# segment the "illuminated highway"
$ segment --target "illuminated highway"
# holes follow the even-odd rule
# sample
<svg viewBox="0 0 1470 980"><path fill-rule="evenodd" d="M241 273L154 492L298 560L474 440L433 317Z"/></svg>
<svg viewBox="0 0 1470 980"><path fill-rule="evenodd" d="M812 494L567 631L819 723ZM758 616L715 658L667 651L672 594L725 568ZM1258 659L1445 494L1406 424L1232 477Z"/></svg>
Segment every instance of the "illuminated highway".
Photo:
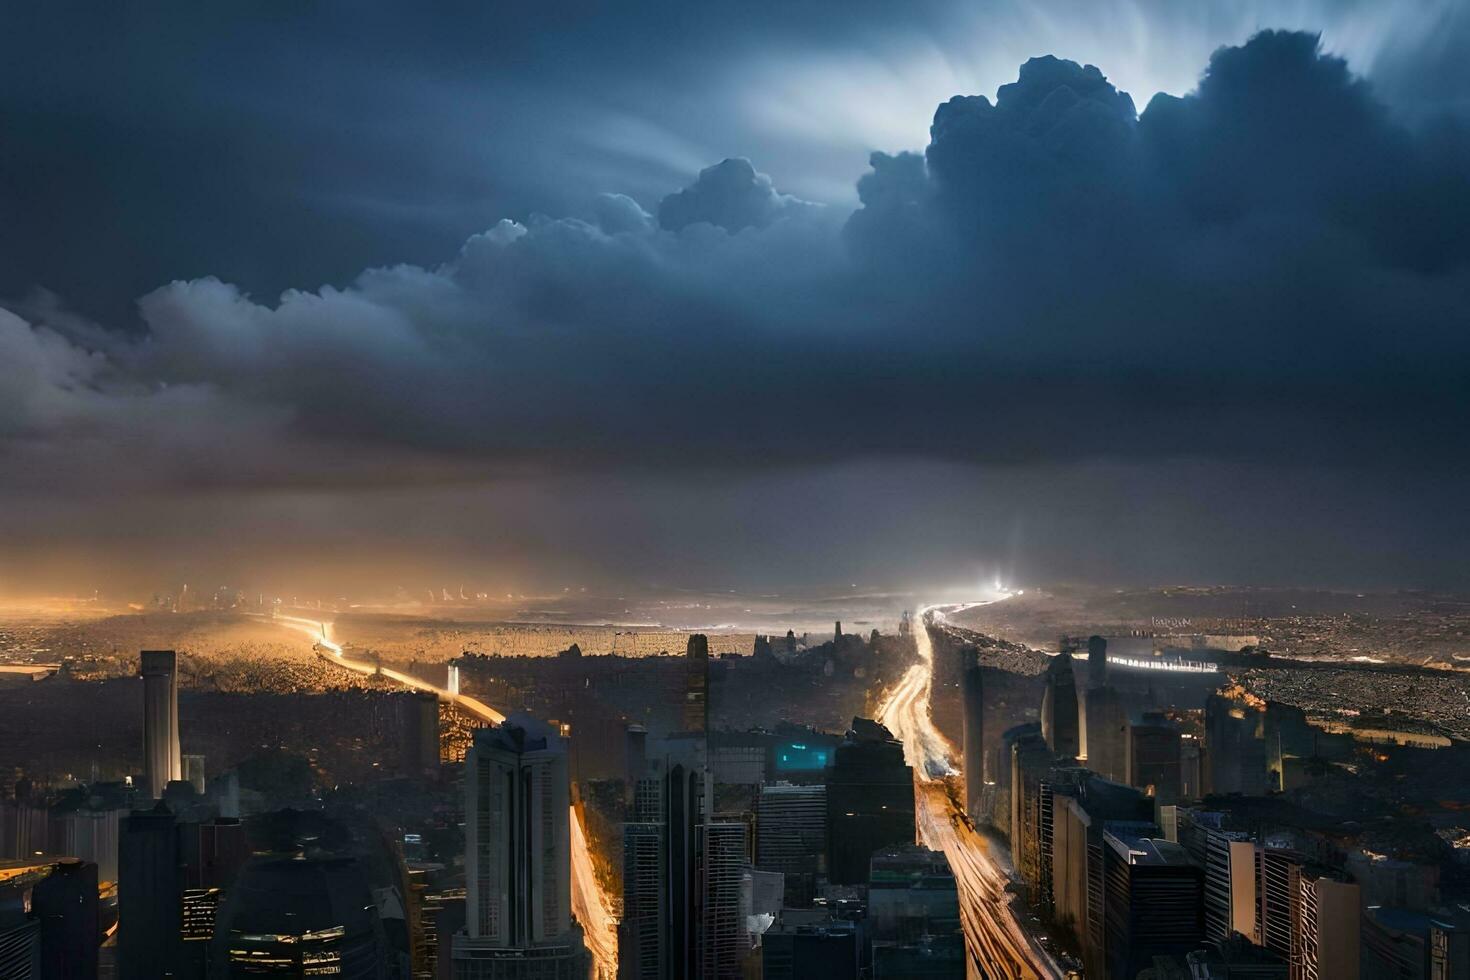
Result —
<svg viewBox="0 0 1470 980"><path fill-rule="evenodd" d="M934 725L930 713L930 691L933 669L933 648L929 633L929 616L943 617L938 607L919 609L914 635L920 663L912 667L890 693L878 711L878 719L904 744L905 758L915 773L916 819L920 841L929 848L945 852L960 892L962 920L969 954L969 977L1051 980L1063 975L1055 960L1033 940L1013 915L1005 874L989 853L990 842L975 832L963 818L960 805L950 793L944 777L959 775L951 761L953 749Z"/></svg>
<svg viewBox="0 0 1470 980"><path fill-rule="evenodd" d="M591 951L597 970L598 980L614 980L617 975L617 945L615 924L597 882L588 845L577 808L573 805L570 819L573 912L582 926L587 947ZM472 696L454 693L416 677L345 656L342 646L333 639L332 624L294 616L276 615L271 621L309 637L320 654L331 662L349 670L368 675L377 674L417 690L434 693L441 701L451 703L491 725L505 721L505 715Z"/></svg>

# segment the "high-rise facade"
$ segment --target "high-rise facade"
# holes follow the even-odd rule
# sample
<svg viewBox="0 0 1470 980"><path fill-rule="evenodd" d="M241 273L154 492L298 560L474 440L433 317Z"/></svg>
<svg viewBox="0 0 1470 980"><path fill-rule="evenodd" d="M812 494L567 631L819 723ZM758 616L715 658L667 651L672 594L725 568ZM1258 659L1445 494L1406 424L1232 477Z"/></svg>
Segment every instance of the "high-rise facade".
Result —
<svg viewBox="0 0 1470 980"><path fill-rule="evenodd" d="M529 980L533 977L585 978L588 960L581 934L571 921L570 786L566 744L552 727L524 716L515 716L498 727L478 730L466 760L466 930L454 940L453 959L455 980Z"/></svg>
<svg viewBox="0 0 1470 980"><path fill-rule="evenodd" d="M631 820L624 825L624 875L623 914L619 934L619 977L629 980L736 980L751 946L746 921L752 902L748 827L745 823L712 819L707 807L713 785L696 743L679 745L679 755L653 758L643 779L638 780Z"/></svg>
<svg viewBox="0 0 1470 980"><path fill-rule="evenodd" d="M1086 772L1075 784L1052 790L1049 842L1042 859L1051 866L1047 877L1052 897L1049 908L1056 921L1069 928L1078 941L1091 972L1102 973L1103 888L1102 837L1105 828L1127 827L1141 833L1152 832L1152 804L1136 790Z"/></svg>
<svg viewBox="0 0 1470 980"><path fill-rule="evenodd" d="M986 776L985 767L983 677L977 648L969 647L963 651L962 692L962 764L964 772L966 809L972 820L978 819L981 813L984 785Z"/></svg>
<svg viewBox="0 0 1470 980"><path fill-rule="evenodd" d="M1034 885L1040 881L1041 865L1042 787L1054 757L1039 732L1020 733L1011 743L1010 776L1010 811L1009 832L1012 856L1016 869L1026 881Z"/></svg>
<svg viewBox="0 0 1470 980"><path fill-rule="evenodd" d="M1289 972L1292 980L1358 980L1360 973L1360 955L1361 918L1359 887L1354 883L1344 882L1333 877L1303 870L1298 877L1300 903Z"/></svg>
<svg viewBox="0 0 1470 980"><path fill-rule="evenodd" d="M1154 955L1181 955L1197 948L1203 938L1200 910L1200 870L1177 844L1112 828L1104 831L1104 929L1106 977L1133 977L1152 964Z"/></svg>
<svg viewBox="0 0 1470 980"><path fill-rule="evenodd" d="M697 933L700 971L697 975L702 980L740 980L743 959L747 951L746 932L742 914L742 884L748 864L746 824L733 822L709 822L699 826Z"/></svg>
<svg viewBox="0 0 1470 980"><path fill-rule="evenodd" d="M692 634L687 641L685 668L685 685L681 716L683 730L689 732L708 732L709 649L707 636L700 634Z"/></svg>
<svg viewBox="0 0 1470 980"><path fill-rule="evenodd" d="M817 877L825 871L826 841L826 786L821 784L797 785L782 783L764 786L756 803L756 866L763 870L778 872L785 876L785 899L787 907L800 908L810 906L816 894Z"/></svg>
<svg viewBox="0 0 1470 980"><path fill-rule="evenodd" d="M666 904L668 871L665 826L661 821L627 822L623 829L623 913L619 928L619 980L667 980L670 976L667 960L669 910Z"/></svg>
<svg viewBox="0 0 1470 980"><path fill-rule="evenodd" d="M144 681L144 787L152 799L161 799L168 782L182 779L182 758L180 750L177 696L177 655L175 651L145 651L140 653L140 675Z"/></svg>

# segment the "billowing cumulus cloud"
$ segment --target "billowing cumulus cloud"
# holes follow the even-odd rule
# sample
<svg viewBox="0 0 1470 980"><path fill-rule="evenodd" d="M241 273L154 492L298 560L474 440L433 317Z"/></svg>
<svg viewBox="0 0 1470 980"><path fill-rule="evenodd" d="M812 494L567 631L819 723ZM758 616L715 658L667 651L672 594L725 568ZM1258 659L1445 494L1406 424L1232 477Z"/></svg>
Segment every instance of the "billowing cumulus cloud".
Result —
<svg viewBox="0 0 1470 980"><path fill-rule="evenodd" d="M1348 474L1386 465L1440 481L1463 475L1470 428L1465 313L1470 284L1470 140L1453 124L1408 123L1309 34L1269 32L1214 54L1194 93L1154 97L1142 112L1095 67L1053 57L1032 58L995 96L958 95L936 108L925 152L874 153L853 213L784 193L748 159L725 158L649 209L621 193L590 196L580 214L499 220L441 264L372 267L343 286L289 291L270 301L210 275L171 282L139 299L137 330L104 330L45 300L0 313L0 454L12 492L88 491L106 480L129 486L364 488L606 474L770 473L803 464L923 457L948 465L1057 466L1108 460L1149 467L1184 457L1227 463L1313 465Z"/></svg>
<svg viewBox="0 0 1470 980"><path fill-rule="evenodd" d="M764 228L776 220L813 205L777 191L768 175L758 173L748 159L730 158L701 171L692 185L665 198L659 206L659 224L666 229L676 231L697 223L708 223L733 233L748 228Z"/></svg>

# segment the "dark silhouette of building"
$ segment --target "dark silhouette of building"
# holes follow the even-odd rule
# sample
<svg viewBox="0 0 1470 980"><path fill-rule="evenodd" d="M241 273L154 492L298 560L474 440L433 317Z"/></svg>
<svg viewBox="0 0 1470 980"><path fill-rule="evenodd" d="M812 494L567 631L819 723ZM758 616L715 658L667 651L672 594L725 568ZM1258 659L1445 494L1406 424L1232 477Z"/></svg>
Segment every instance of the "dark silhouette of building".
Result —
<svg viewBox="0 0 1470 980"><path fill-rule="evenodd" d="M120 980L152 980L175 973L178 969L184 876L177 822L172 812L161 802L153 810L134 812L123 821L120 843L118 895L119 921L117 950Z"/></svg>
<svg viewBox="0 0 1470 980"><path fill-rule="evenodd" d="M875 945L873 951L873 980L965 980L967 956L962 934L942 936L926 936L912 943Z"/></svg>
<svg viewBox="0 0 1470 980"><path fill-rule="evenodd" d="M876 944L914 942L925 936L958 934L961 930L959 898L955 879L945 854L913 844L878 851L873 856L869 870L867 918L871 940Z"/></svg>
<svg viewBox="0 0 1470 980"><path fill-rule="evenodd" d="M963 651L964 664L961 681L962 691L962 764L964 772L966 808L972 820L978 819L981 813L984 785L986 777L984 731L983 679L978 650L972 646Z"/></svg>
<svg viewBox="0 0 1470 980"><path fill-rule="evenodd" d="M913 771L904 763L903 746L883 725L869 719L855 718L843 743L837 748L834 764L828 777L827 806L828 874L834 884L860 884L866 882L872 853L881 849L915 841Z"/></svg>
<svg viewBox="0 0 1470 980"><path fill-rule="evenodd" d="M686 652L684 701L682 707L682 730L692 732L708 732L709 649L707 636L693 633L688 639Z"/></svg>
<svg viewBox="0 0 1470 980"><path fill-rule="evenodd" d="M1178 726L1171 722L1161 712L1136 712L1130 716L1126 744L1127 783L1142 790L1162 804L1175 804L1181 799L1181 736Z"/></svg>
<svg viewBox="0 0 1470 980"><path fill-rule="evenodd" d="M1107 683L1107 640L1100 636L1094 635L1088 638L1088 681L1087 688L1090 690L1104 687Z"/></svg>
<svg viewBox="0 0 1470 980"><path fill-rule="evenodd" d="M183 779L177 699L177 656L175 651L145 651L140 653L140 675L144 680L144 788L151 799L161 799L168 782Z"/></svg>
<svg viewBox="0 0 1470 980"><path fill-rule="evenodd" d="M1185 962L1191 977L1200 977L1206 980L1287 980L1289 973L1289 961L1276 951L1258 946L1239 934L1223 942L1208 942L1204 948L1186 953Z"/></svg>
<svg viewBox="0 0 1470 980"><path fill-rule="evenodd" d="M1048 663L1041 708L1042 733L1050 750L1059 755L1075 758L1080 754L1079 715L1077 693L1071 655L1063 651Z"/></svg>
<svg viewBox="0 0 1470 980"><path fill-rule="evenodd" d="M634 802L634 798L639 780L644 778L647 768L647 742L648 732L646 727L640 724L630 724L625 727L624 740L624 764L625 802L630 805Z"/></svg>
<svg viewBox="0 0 1470 980"><path fill-rule="evenodd" d="M246 864L221 909L214 939L211 945L211 977L250 978L271 974L286 977L329 975L358 980L383 980L388 976L389 949L365 872L355 857L307 855L257 855Z"/></svg>
<svg viewBox="0 0 1470 980"><path fill-rule="evenodd" d="M237 819L221 818L205 822L180 821L162 801L153 810L135 812L123 820L120 840L118 897L119 907L118 963L123 980L131 977L182 976L203 975L220 903L248 857L249 849L244 829Z"/></svg>
<svg viewBox="0 0 1470 980"><path fill-rule="evenodd" d="M762 980L856 980L860 971L862 942L857 923L824 915L820 921L806 921L805 917L792 915L762 934Z"/></svg>
<svg viewBox="0 0 1470 980"><path fill-rule="evenodd" d="M1267 756L1264 712L1251 704L1212 694L1206 701L1206 727L1203 766L1204 793L1223 794L1265 795L1268 787Z"/></svg>
<svg viewBox="0 0 1470 980"><path fill-rule="evenodd" d="M1082 728L1083 738L1082 752L1088 768L1109 779L1120 782L1127 781L1126 745L1127 713L1121 693L1111 686L1088 688L1084 696Z"/></svg>
<svg viewBox="0 0 1470 980"><path fill-rule="evenodd" d="M40 922L40 972L36 976L50 980L96 980L98 973L99 918L97 865L67 857L58 862L49 875L37 883L32 890L32 914Z"/></svg>
<svg viewBox="0 0 1470 980"><path fill-rule="evenodd" d="M433 776L438 772L440 763L439 701L435 693L414 691L401 695L397 698L398 719L401 735L401 750L400 772L416 777Z"/></svg>
<svg viewBox="0 0 1470 980"><path fill-rule="evenodd" d="M453 980L452 942L454 936L465 927L465 898L463 894L444 894L438 896L432 914L433 944L431 950L433 961L433 980Z"/></svg>

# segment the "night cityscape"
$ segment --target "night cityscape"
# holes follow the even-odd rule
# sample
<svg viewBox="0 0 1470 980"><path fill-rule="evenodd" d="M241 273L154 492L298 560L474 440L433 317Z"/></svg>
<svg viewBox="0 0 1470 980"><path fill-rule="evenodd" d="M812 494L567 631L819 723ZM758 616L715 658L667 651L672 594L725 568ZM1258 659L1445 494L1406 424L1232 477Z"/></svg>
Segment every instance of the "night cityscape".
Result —
<svg viewBox="0 0 1470 980"><path fill-rule="evenodd" d="M261 977L464 980L1470 980L1470 34L1466 0L846 2L361 5L326 3L184 6L0 4L0 980L224 980Z"/></svg>

